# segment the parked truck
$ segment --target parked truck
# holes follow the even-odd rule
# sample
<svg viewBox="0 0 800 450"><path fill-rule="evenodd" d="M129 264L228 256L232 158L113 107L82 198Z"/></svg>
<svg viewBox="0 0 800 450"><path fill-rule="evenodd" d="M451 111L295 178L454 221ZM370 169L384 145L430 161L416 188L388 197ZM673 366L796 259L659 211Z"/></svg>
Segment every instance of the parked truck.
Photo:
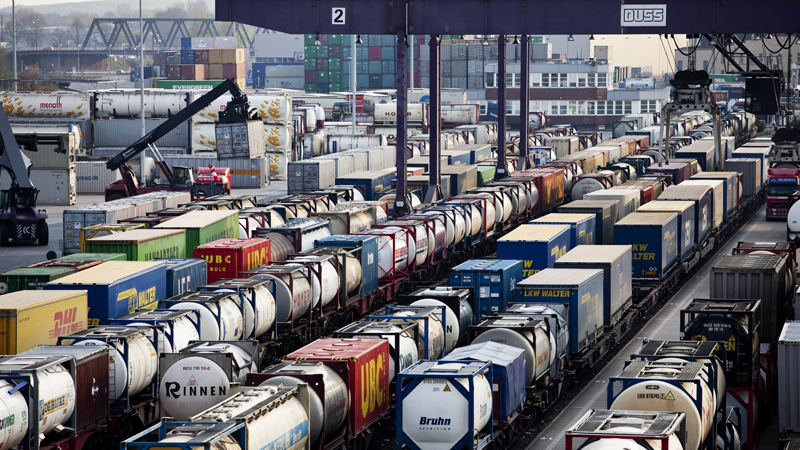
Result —
<svg viewBox="0 0 800 450"><path fill-rule="evenodd" d="M773 168L768 170L768 174L766 194L766 216L767 220L786 220L790 206L790 196L800 189L800 169L794 168Z"/></svg>

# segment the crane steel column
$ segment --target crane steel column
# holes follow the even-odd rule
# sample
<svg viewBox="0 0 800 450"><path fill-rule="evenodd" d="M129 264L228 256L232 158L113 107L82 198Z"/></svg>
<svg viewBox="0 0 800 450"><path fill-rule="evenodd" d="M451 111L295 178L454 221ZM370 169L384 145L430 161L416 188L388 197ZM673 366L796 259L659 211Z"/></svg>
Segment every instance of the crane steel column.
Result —
<svg viewBox="0 0 800 450"><path fill-rule="evenodd" d="M497 80L498 98L497 103L498 125L498 129L496 174L495 179L502 179L507 177L505 148L506 144L506 110L505 106L506 90L506 84L505 80L506 74L506 40L505 35L498 35L498 67Z"/></svg>
<svg viewBox="0 0 800 450"><path fill-rule="evenodd" d="M529 36L523 33L521 44L521 69L520 92L520 138L519 147L520 155L517 170L524 170L531 167L528 154L529 115L530 99L530 85L529 80L530 65Z"/></svg>
<svg viewBox="0 0 800 450"><path fill-rule="evenodd" d="M396 139L396 161L397 175L396 192L394 210L397 217L404 216L411 212L411 208L407 201L408 195L407 195L406 146L407 119L406 50L406 39L404 31L398 31L397 35L396 58L396 85L397 99L396 97L397 113L396 118L397 122Z"/></svg>
<svg viewBox="0 0 800 450"><path fill-rule="evenodd" d="M429 45L430 49L429 86L430 101L429 106L429 153L430 163L429 184L424 203L430 203L443 199L443 195L441 187L440 150L440 139L441 123L440 116L441 110L440 106L441 90L440 70L441 60L438 35L431 35Z"/></svg>

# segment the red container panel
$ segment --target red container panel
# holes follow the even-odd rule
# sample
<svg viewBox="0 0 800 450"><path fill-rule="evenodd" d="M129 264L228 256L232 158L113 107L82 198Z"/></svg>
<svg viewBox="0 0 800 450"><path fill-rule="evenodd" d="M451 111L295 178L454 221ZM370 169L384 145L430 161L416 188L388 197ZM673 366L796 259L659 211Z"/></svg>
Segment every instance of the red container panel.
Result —
<svg viewBox="0 0 800 450"><path fill-rule="evenodd" d="M208 64L209 62L209 53L208 49L201 49L199 50L194 50L195 54L195 63L198 64Z"/></svg>
<svg viewBox="0 0 800 450"><path fill-rule="evenodd" d="M369 47L368 50L368 56L369 60L381 60L381 47Z"/></svg>
<svg viewBox="0 0 800 450"><path fill-rule="evenodd" d="M533 178L535 184L539 195L538 203L535 207L534 211L538 214L548 211L562 204L564 200L565 191L564 186L566 172L564 168L548 167L542 167L519 172L520 176ZM512 173L512 177L516 175Z"/></svg>
<svg viewBox="0 0 800 450"><path fill-rule="evenodd" d="M640 186L625 185L621 186L616 186L610 189L640 190L640 205L643 205L653 200L654 193L652 186Z"/></svg>
<svg viewBox="0 0 800 450"><path fill-rule="evenodd" d="M153 54L153 64L156 65L162 65L166 64L166 53L162 52L157 52Z"/></svg>
<svg viewBox="0 0 800 450"><path fill-rule="evenodd" d="M168 74L167 72L168 79L173 80L178 80L182 79L182 74L181 65L173 65L175 64L167 66Z"/></svg>
<svg viewBox="0 0 800 450"><path fill-rule="evenodd" d="M288 355L287 360L321 361L337 370L348 385L350 397L350 408L348 420L348 427L351 435L357 434L379 419L382 415L388 412L390 395L389 384L389 342L383 339L332 339L322 338Z"/></svg>
<svg viewBox="0 0 800 450"><path fill-rule="evenodd" d="M227 79L230 78L241 78L245 77L245 71L244 64L240 63L238 64L223 64L223 77Z"/></svg>
<svg viewBox="0 0 800 450"><path fill-rule="evenodd" d="M205 80L205 66L202 64L188 64L186 65L181 65L181 78L184 80Z"/></svg>
<svg viewBox="0 0 800 450"><path fill-rule="evenodd" d="M247 271L259 266L269 264L270 246L270 239L251 238L253 239L222 239L196 247L193 254L194 258L202 258L207 260L207 282L212 283L222 279L239 278L239 273Z"/></svg>

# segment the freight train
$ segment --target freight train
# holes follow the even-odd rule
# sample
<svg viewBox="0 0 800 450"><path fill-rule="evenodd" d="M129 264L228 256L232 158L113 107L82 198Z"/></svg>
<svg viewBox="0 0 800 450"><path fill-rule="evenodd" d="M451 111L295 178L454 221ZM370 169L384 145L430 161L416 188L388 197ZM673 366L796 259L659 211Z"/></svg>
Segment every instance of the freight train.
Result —
<svg viewBox="0 0 800 450"><path fill-rule="evenodd" d="M255 384L254 373L281 357L299 352L289 368L266 368L284 378L295 378L298 391L306 380L322 380L310 405L336 416L312 423L320 432L311 437L322 449L368 442L378 423L390 417L387 381L400 385L403 372L422 370L419 360L437 360L459 352L459 345L507 339L507 323L518 323L531 329L519 343L523 353L516 354L528 363L524 379L525 403L541 413L558 399L575 370L595 365L626 332L632 322L692 267L690 262L677 263L678 251L666 249L654 274L646 267L632 279L639 296L622 299L623 307L598 318L588 339L578 312L566 307L583 288L540 288L536 272L556 269L548 262L536 269L540 255L530 260L529 287L522 283L522 257L508 256L515 267L501 272L519 271L518 277L501 277L508 285L466 277L468 270L459 270L460 281L449 289L430 288L419 291L403 287L409 284L441 280L451 267L491 253L505 239L514 247L513 230L554 225L527 225L528 221L580 202L565 203L564 189L569 171L557 161L550 166L527 170L463 193L399 219L391 219L393 198L365 201L359 187L331 186L328 190L283 198L260 206L254 197L225 196L157 211L146 218L167 226L170 216L188 214L187 210L239 210L239 226L225 227L225 241L202 242L202 230L169 231L169 237L184 235L184 243L175 256L192 255L206 259L207 280L188 292L134 294L126 308L98 318L99 327L60 337L58 351L70 363L69 348L92 346L104 348L113 360L113 380L97 387L108 394L113 408L92 426L80 431L73 427L57 428L40 449L60 440L78 447L132 435L132 423L145 427L162 415L190 418L189 413L200 413L235 391L236 383ZM363 369L334 369L342 384L325 368L338 347L314 340L335 331L347 342L357 337L381 347L375 362ZM692 250L698 252L739 223L759 197L734 194L735 210L709 226L713 231L692 237ZM596 311L603 311L607 276L603 270L592 270L590 299ZM108 239L88 239L89 250L105 252L123 248L127 231ZM529 302L535 291L570 292L561 304ZM519 409L510 408L510 417L497 418L497 443L509 442L511 434L502 434L503 428L512 428ZM601 237L609 232L604 210L585 205L598 219L591 233ZM85 280L54 281L49 288L80 289ZM693 199L691 209L720 211L721 205ZM691 224L674 212L661 227ZM570 224L563 225L564 247L572 247ZM376 413L360 423L354 406ZM156 299L164 310L133 312L140 306L154 306ZM111 292L125 292L121 282L117 291L107 288L98 299L107 302ZM208 285L215 270L233 271ZM75 274L91 281L93 267ZM705 187L702 198L711 198L716 187ZM480 365L473 372L485 377L486 360ZM248 249L250 244L261 245L257 258ZM355 373L374 375L375 385ZM426 417L431 426L438 425L438 417ZM395 298L401 305L382 307ZM151 270L168 270L159 263L147 263L158 267ZM520 247L537 240L521 239ZM190 374L195 368L209 377ZM606 212L617 202L607 201ZM139 422L122 420L138 416Z"/></svg>

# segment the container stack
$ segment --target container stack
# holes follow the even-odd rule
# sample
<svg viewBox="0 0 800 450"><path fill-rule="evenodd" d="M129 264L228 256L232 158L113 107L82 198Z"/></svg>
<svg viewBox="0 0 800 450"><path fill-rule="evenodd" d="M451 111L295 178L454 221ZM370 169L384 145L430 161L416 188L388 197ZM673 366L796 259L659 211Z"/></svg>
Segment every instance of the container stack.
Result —
<svg viewBox="0 0 800 450"><path fill-rule="evenodd" d="M340 34L325 34L319 35L320 45L315 45L318 36L314 34L306 34L304 40L305 70L305 93L319 93L338 92L348 89L343 81L343 66L347 66L349 71L349 62L342 62L349 58L351 41L350 36L344 36ZM348 49L346 57L344 55L344 48Z"/></svg>
<svg viewBox="0 0 800 450"><path fill-rule="evenodd" d="M181 50L177 52L154 52L154 63L150 73L153 78L165 78L170 81L180 80L185 81L199 81L210 80L218 82L225 79L235 79L240 88L244 89L248 70L249 58L249 49L236 48L236 39L232 37L201 37L197 38L183 37L181 41ZM177 86L173 83L162 83L158 81L157 86L165 88L186 88L184 82Z"/></svg>

